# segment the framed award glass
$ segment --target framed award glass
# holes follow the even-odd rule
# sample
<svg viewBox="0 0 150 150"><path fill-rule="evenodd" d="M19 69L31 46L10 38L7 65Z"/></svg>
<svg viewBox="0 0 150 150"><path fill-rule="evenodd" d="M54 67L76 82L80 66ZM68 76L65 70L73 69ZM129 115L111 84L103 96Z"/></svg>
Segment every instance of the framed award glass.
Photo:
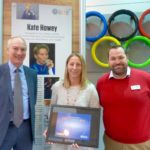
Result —
<svg viewBox="0 0 150 150"><path fill-rule="evenodd" d="M48 127L48 131L46 139L46 141L55 142L53 143L71 144L76 143L80 146L94 147L98 147L99 139L99 135L100 115L100 110L99 108L79 107L75 106L57 105L51 105L50 118L49 117Z"/></svg>

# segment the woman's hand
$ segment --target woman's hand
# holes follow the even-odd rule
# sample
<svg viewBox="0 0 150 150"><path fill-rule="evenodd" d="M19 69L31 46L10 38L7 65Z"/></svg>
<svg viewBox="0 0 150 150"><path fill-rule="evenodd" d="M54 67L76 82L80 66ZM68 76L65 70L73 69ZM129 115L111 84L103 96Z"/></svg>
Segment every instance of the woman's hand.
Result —
<svg viewBox="0 0 150 150"><path fill-rule="evenodd" d="M47 128L45 131L44 129L43 135L46 139L48 132Z"/></svg>
<svg viewBox="0 0 150 150"><path fill-rule="evenodd" d="M76 143L74 143L70 146L76 149L79 149L79 145Z"/></svg>
<svg viewBox="0 0 150 150"><path fill-rule="evenodd" d="M47 129L43 132L43 136L46 138L48 134L48 129ZM49 142L45 142L48 144L55 144L53 142L47 141Z"/></svg>

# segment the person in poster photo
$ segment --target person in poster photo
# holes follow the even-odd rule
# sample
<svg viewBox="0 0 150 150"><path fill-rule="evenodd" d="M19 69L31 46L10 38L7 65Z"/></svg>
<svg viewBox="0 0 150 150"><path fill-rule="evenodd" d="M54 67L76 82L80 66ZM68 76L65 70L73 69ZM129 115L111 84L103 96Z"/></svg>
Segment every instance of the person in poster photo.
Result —
<svg viewBox="0 0 150 150"><path fill-rule="evenodd" d="M45 77L44 80L44 99L48 99L51 100L51 97L52 93L51 88L54 83L59 80L59 77Z"/></svg>
<svg viewBox="0 0 150 150"><path fill-rule="evenodd" d="M35 61L35 63L31 64L31 68L32 68L37 71L37 74L40 75L46 75L50 74L51 75L55 75L55 68L53 60L49 59L49 51L50 51L49 47L45 44L37 44L33 49L33 53Z"/></svg>
<svg viewBox="0 0 150 150"><path fill-rule="evenodd" d="M49 107L51 102L51 98L52 92L51 88L54 83L59 80L59 77L45 77L44 80L44 99L45 113L44 115L46 119L48 119Z"/></svg>
<svg viewBox="0 0 150 150"><path fill-rule="evenodd" d="M29 20L39 20L39 4L35 3L17 3L13 5L16 6L16 19L20 19L28 21Z"/></svg>
<svg viewBox="0 0 150 150"><path fill-rule="evenodd" d="M28 3L25 5L25 9L22 15L22 19L30 19L35 20L36 18L35 12L31 9L31 5L32 4Z"/></svg>

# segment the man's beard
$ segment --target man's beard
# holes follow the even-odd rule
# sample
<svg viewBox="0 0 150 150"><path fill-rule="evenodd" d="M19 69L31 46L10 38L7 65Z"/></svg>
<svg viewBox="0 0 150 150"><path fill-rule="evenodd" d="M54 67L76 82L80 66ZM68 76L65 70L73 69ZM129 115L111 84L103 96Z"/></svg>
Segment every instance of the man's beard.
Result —
<svg viewBox="0 0 150 150"><path fill-rule="evenodd" d="M127 71L127 67L126 66L122 66L124 67L118 69L112 68L112 71L114 75L118 76L122 76L126 75Z"/></svg>

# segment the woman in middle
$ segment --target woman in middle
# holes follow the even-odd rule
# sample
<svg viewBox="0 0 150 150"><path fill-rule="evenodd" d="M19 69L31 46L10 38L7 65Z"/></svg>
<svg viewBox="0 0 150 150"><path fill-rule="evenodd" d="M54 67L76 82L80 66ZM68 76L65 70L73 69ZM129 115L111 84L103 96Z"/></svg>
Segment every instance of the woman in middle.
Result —
<svg viewBox="0 0 150 150"><path fill-rule="evenodd" d="M99 108L99 100L97 92L95 87L86 77L86 67L85 62L83 58L80 54L76 53L72 53L67 59L66 64L64 78L64 80L57 81L52 87L52 104L66 105L75 106L88 107ZM75 146L59 144L54 143L54 144L51 145L51 150L71 150L77 148L80 150L94 150L94 148L91 148L79 146Z"/></svg>

